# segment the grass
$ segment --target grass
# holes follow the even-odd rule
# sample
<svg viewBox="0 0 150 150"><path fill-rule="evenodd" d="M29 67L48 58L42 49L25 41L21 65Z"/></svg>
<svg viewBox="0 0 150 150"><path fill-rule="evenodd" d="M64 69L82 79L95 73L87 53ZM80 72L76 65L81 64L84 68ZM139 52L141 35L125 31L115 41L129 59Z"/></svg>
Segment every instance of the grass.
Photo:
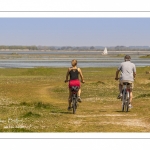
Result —
<svg viewBox="0 0 150 150"><path fill-rule="evenodd" d="M86 83L82 85L82 92L81 96L83 101L79 106L75 115L71 112L67 110L68 105L67 101L68 95L68 87L67 83L64 83L67 68L39 68L5 69L1 68L0 71L0 132L150 132L150 118L149 120L150 113L150 79L149 74L144 73L150 68L146 67L137 67L137 76L134 84L133 99L133 108L128 113L124 112L121 112L121 101L116 98L118 94L118 82L114 80L116 68L82 68L82 70Z"/></svg>
<svg viewBox="0 0 150 150"><path fill-rule="evenodd" d="M142 56L139 58L150 58L150 55L144 55L146 56Z"/></svg>
<svg viewBox="0 0 150 150"><path fill-rule="evenodd" d="M117 57L123 58L125 55L126 54L118 54Z"/></svg>

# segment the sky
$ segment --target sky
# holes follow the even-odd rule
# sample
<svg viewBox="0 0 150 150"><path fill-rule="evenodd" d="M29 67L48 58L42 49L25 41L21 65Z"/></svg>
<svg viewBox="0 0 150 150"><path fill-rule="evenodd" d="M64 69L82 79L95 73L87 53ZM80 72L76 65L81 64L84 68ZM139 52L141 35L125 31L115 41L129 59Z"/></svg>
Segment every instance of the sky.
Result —
<svg viewBox="0 0 150 150"><path fill-rule="evenodd" d="M38 45L45 46L108 46L150 46L150 18L87 18L83 18L77 17L79 18L0 18L0 45L33 45L40 46Z"/></svg>

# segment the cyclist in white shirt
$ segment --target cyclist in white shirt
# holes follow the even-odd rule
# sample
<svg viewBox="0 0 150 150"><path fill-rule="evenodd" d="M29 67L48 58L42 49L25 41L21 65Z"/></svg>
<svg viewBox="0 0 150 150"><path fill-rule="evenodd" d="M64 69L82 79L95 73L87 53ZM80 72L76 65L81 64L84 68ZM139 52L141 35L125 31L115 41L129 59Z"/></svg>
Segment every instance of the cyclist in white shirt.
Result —
<svg viewBox="0 0 150 150"><path fill-rule="evenodd" d="M128 82L131 84L129 85L130 91L130 100L129 105L130 109L132 106L131 104L133 95L132 91L134 84L133 84L136 74L136 68L135 64L130 61L131 59L132 58L128 55L127 54L124 58L125 61L121 63L116 72L116 75L115 80L118 80L119 79L119 89L120 93L119 92L118 98L119 100L122 96L122 88L123 82ZM119 78L118 77L120 71L120 78Z"/></svg>

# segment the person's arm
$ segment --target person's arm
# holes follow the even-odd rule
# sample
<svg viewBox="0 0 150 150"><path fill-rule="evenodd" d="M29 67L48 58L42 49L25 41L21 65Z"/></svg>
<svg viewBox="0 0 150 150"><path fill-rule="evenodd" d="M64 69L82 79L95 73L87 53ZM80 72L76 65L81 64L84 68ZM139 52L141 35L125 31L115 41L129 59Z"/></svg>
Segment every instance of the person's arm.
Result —
<svg viewBox="0 0 150 150"><path fill-rule="evenodd" d="M135 80L136 74L136 72L133 72L133 76Z"/></svg>
<svg viewBox="0 0 150 150"><path fill-rule="evenodd" d="M133 77L135 80L136 72L136 67L134 65L133 72Z"/></svg>
<svg viewBox="0 0 150 150"><path fill-rule="evenodd" d="M122 62L119 67L118 67L116 71L116 75L115 80L118 80L119 79L118 75L119 77L119 73L122 69Z"/></svg>
<svg viewBox="0 0 150 150"><path fill-rule="evenodd" d="M68 67L68 70L66 74L66 78L65 82L68 82L69 73L70 69Z"/></svg>
<svg viewBox="0 0 150 150"><path fill-rule="evenodd" d="M117 69L116 74L115 80L116 80L120 79L118 77L120 70Z"/></svg>
<svg viewBox="0 0 150 150"><path fill-rule="evenodd" d="M78 68L79 74L80 74L81 82L85 83L84 82L83 75L81 70L82 69Z"/></svg>

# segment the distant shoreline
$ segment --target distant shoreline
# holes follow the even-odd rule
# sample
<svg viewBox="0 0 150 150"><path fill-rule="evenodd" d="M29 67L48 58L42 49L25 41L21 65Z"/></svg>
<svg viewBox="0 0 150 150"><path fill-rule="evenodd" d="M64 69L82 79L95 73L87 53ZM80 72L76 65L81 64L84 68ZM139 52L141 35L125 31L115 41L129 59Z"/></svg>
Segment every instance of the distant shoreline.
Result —
<svg viewBox="0 0 150 150"><path fill-rule="evenodd" d="M9 52L88 52L86 51L91 52L103 52L103 50L87 50L89 49L85 50L33 50L23 49L25 50L17 49L0 49L0 52L6 52L4 51ZM150 50L109 50L108 48L108 52L112 52L110 53L115 52L121 52L119 53L126 52L136 52L134 53L139 52L149 52L150 54Z"/></svg>

